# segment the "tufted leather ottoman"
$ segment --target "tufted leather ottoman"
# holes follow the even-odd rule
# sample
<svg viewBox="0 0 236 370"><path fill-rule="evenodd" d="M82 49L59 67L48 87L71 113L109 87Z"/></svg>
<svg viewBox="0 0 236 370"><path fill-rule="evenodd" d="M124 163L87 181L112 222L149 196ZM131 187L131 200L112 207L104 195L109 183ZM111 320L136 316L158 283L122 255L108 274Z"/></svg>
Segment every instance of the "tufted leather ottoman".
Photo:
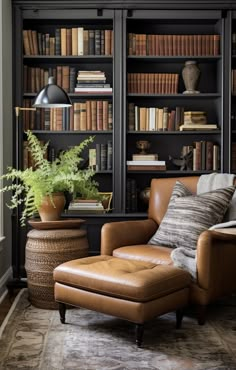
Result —
<svg viewBox="0 0 236 370"><path fill-rule="evenodd" d="M55 300L61 302L59 310L60 310L61 322L65 323L65 304L82 307L119 317L136 323L137 332L136 341L138 345L141 345L143 330L143 323L155 317L177 309L177 326L181 326L182 316L182 308L188 304L189 287L191 279L190 274L183 270L167 265L159 265L149 262L123 259L105 255L73 260L62 264L54 269L55 291Z"/></svg>

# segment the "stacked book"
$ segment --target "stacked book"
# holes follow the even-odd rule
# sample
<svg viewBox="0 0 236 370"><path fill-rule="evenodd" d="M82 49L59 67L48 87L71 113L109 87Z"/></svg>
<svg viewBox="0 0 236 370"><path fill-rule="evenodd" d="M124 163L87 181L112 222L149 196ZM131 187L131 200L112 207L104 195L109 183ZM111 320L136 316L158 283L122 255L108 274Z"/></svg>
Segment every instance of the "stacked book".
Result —
<svg viewBox="0 0 236 370"><path fill-rule="evenodd" d="M112 89L109 83L106 83L106 79L105 72L97 70L98 71L80 71L79 69L77 76L77 81L75 89L75 93L100 93L104 94L108 93L108 94L112 93Z"/></svg>
<svg viewBox="0 0 236 370"><path fill-rule="evenodd" d="M75 212L92 213L103 212L105 211L101 201L94 200L90 200L74 199L74 200L70 202L68 209L69 212Z"/></svg>
<svg viewBox="0 0 236 370"><path fill-rule="evenodd" d="M208 124L207 121L206 112L200 111L188 111L184 112L184 124L179 127L180 131L195 130L209 130L216 129L218 128L216 124Z"/></svg>
<svg viewBox="0 0 236 370"><path fill-rule="evenodd" d="M166 170L166 163L167 162L158 160L158 155L156 154L133 154L132 159L133 160L127 161L127 170L132 171L148 170L150 171L155 170L162 171Z"/></svg>

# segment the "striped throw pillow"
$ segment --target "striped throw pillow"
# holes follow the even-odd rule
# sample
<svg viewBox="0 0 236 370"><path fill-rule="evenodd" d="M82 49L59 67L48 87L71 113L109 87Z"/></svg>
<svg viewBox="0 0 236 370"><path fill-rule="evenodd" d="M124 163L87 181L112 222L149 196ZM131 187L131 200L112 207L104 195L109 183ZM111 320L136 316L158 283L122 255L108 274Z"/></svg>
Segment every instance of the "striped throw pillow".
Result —
<svg viewBox="0 0 236 370"><path fill-rule="evenodd" d="M170 200L167 211L157 231L149 241L147 244L167 246L175 248L182 247L196 249L198 237L203 231L216 224L221 222L230 202L235 190L235 186L219 189L198 195L193 195L181 182L177 181L174 187Z"/></svg>

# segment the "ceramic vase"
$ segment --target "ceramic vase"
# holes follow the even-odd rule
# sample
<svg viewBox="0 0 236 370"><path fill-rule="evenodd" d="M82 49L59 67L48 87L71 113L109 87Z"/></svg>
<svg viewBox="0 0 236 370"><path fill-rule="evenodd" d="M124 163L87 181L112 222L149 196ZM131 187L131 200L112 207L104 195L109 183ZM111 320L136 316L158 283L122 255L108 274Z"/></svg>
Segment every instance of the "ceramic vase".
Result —
<svg viewBox="0 0 236 370"><path fill-rule="evenodd" d="M149 202L150 194L150 187L147 187L143 189L140 193L140 199L146 204L150 203Z"/></svg>
<svg viewBox="0 0 236 370"><path fill-rule="evenodd" d="M196 90L196 89L198 85L200 76L201 73L196 61L187 61L186 60L185 65L182 71L182 75L186 91L185 89L184 94L195 94L200 92Z"/></svg>
<svg viewBox="0 0 236 370"><path fill-rule="evenodd" d="M38 210L42 222L51 221L55 221L60 219L62 211L63 211L65 204L65 198L64 193L56 193L52 194L52 201L49 196L45 196L42 202L41 206Z"/></svg>

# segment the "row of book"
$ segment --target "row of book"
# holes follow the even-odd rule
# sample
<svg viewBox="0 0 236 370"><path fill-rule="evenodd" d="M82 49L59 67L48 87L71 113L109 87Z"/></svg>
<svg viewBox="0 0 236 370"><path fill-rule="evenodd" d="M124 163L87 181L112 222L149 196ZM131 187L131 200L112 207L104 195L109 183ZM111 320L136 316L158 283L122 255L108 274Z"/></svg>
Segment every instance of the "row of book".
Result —
<svg viewBox="0 0 236 370"><path fill-rule="evenodd" d="M220 159L220 154L219 145L211 141L196 141L193 145L193 171L199 171L203 170L212 171L218 171L220 166L219 167Z"/></svg>
<svg viewBox="0 0 236 370"><path fill-rule="evenodd" d="M108 171L112 170L113 166L113 148L112 141L108 139L107 143L96 143L96 148L90 148L89 151L89 167L94 170L99 171Z"/></svg>
<svg viewBox="0 0 236 370"><path fill-rule="evenodd" d="M159 108L155 107L143 107L137 106L133 103L129 103L128 108L128 129L131 131L174 131L179 130L179 127L183 122L184 107L177 107L174 109L169 110L168 107Z"/></svg>
<svg viewBox="0 0 236 370"><path fill-rule="evenodd" d="M63 130L76 131L90 131L113 130L113 107L112 102L108 102L107 100L88 100L84 102L76 102L68 109L69 113L68 113L62 108L56 108L36 109L36 111L28 111L30 110L23 111L23 129L26 130L30 129L33 130L44 130L59 131ZM23 104L24 108L30 108L33 102L29 99L24 99Z"/></svg>
<svg viewBox="0 0 236 370"><path fill-rule="evenodd" d="M154 94L174 94L178 93L179 74L173 73L128 73L128 93Z"/></svg>
<svg viewBox="0 0 236 370"><path fill-rule="evenodd" d="M105 73L103 71L78 71L78 74L83 74L83 81L76 77L76 68L66 65L60 65L53 67L48 68L32 67L24 65L24 76L23 85L25 93L36 93L40 91L44 86L48 84L48 77L53 76L56 84L64 89L68 93L101 93L103 94L112 93L112 89L109 84L105 83L106 79ZM102 79L95 80L92 76L99 73L96 72L100 72Z"/></svg>
<svg viewBox="0 0 236 370"><path fill-rule="evenodd" d="M220 54L220 35L216 34L206 35L199 35L195 34L193 35L161 34L144 34L128 33L128 55L143 55L166 56L216 56Z"/></svg>
<svg viewBox="0 0 236 370"><path fill-rule="evenodd" d="M67 93L73 93L75 88L76 80L76 68L74 67L59 65L52 68L48 68L32 67L24 65L24 76L23 85L25 93L38 93L44 86L48 84L48 78L53 75L54 80L57 85L62 87Z"/></svg>
<svg viewBox="0 0 236 370"><path fill-rule="evenodd" d="M107 100L91 100L85 101L87 102L74 103L70 110L70 119L71 127L73 127L73 130L87 131L92 130L92 131L113 130L113 107L112 102L108 102Z"/></svg>
<svg viewBox="0 0 236 370"><path fill-rule="evenodd" d="M56 28L54 34L46 33L42 33L35 30L27 29L29 30L23 30L23 38L24 54L28 56L33 55L59 55L63 56L96 55L112 55L113 51L113 30L107 29L85 29L82 27L75 27L71 28Z"/></svg>
<svg viewBox="0 0 236 370"><path fill-rule="evenodd" d="M169 107L164 107L160 108L156 107L143 107L137 106L133 103L128 103L128 131L170 131L203 130L212 130L218 128L216 124L211 124L207 123L206 112L194 111L185 111L183 107L178 106L174 109L170 109Z"/></svg>

